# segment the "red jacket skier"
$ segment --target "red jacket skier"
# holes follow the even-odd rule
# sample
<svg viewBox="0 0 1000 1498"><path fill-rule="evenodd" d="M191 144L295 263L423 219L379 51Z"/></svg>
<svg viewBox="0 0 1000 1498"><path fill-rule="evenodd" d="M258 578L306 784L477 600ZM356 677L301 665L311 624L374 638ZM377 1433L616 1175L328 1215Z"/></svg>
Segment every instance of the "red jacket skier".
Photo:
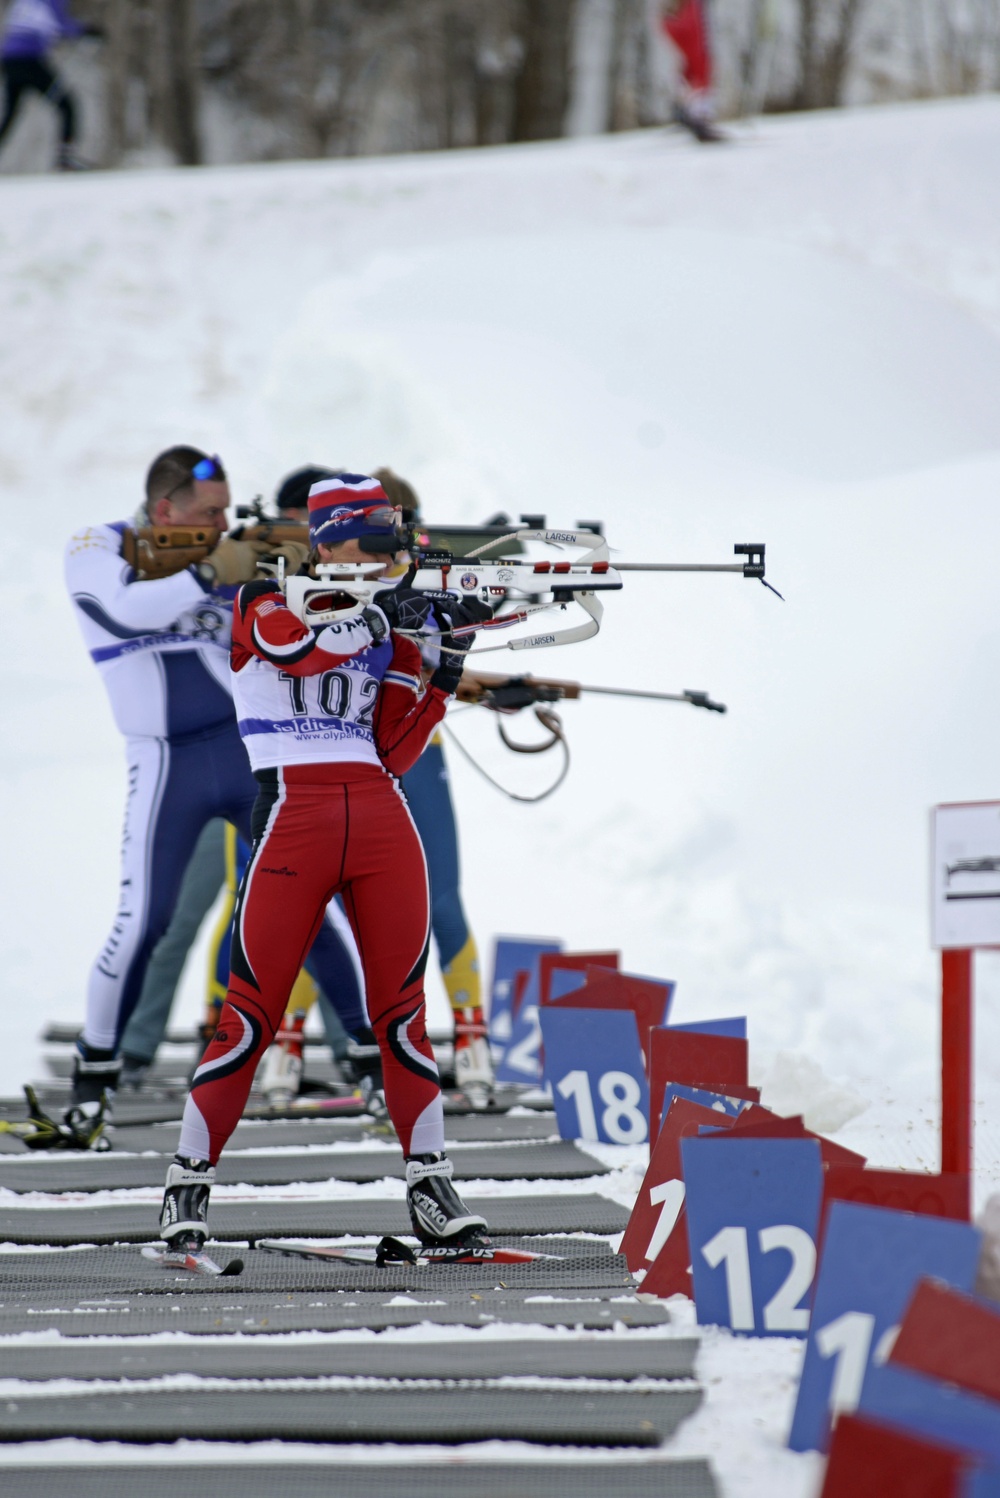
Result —
<svg viewBox="0 0 1000 1498"><path fill-rule="evenodd" d="M254 845L235 911L229 989L216 1034L193 1078L176 1159L169 1169L161 1219L161 1236L181 1258L199 1252L205 1240L208 1198L218 1157L242 1114L256 1068L281 1022L289 992L331 897L341 892L363 965L369 1019L381 1052L386 1104L406 1158L407 1201L414 1230L425 1244L484 1244L485 1220L465 1207L451 1184L452 1165L444 1156L443 1108L435 1059L426 1032L423 980L429 940L428 884L423 849L396 779L416 761L457 687L468 636L443 636L442 663L422 688L418 647L394 629L455 628L472 620L459 599L430 599L403 586L386 588L372 605L343 610L344 595L331 595L306 624L290 607L277 582L247 583L237 596L231 661L238 725L260 788L254 815ZM391 563L397 517L377 479L343 473L313 485L309 496L310 537L322 561Z"/></svg>

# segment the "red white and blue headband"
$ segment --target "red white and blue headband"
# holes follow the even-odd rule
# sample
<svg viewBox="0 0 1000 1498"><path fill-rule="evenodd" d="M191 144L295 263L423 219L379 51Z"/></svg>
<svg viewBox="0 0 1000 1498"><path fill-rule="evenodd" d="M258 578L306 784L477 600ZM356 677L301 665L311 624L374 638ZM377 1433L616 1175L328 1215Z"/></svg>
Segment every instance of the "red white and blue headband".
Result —
<svg viewBox="0 0 1000 1498"><path fill-rule="evenodd" d="M345 473L336 477L323 479L310 487L308 501L310 543L314 546L318 544L335 545L351 539L376 536L388 538L395 534L396 517L388 497L378 480L367 476Z"/></svg>

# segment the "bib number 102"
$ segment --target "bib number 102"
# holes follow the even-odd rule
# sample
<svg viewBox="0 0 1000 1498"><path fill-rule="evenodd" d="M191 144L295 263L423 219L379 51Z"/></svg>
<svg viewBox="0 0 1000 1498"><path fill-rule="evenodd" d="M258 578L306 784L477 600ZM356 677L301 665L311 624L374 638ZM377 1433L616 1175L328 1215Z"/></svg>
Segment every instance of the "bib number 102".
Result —
<svg viewBox="0 0 1000 1498"><path fill-rule="evenodd" d="M644 1143L648 1136L648 1123L641 1106L642 1094L636 1078L629 1073L619 1070L610 1070L597 1077L597 1104L593 1096L590 1073L579 1068L569 1072L555 1084L560 1097L575 1103L581 1139L633 1145Z"/></svg>

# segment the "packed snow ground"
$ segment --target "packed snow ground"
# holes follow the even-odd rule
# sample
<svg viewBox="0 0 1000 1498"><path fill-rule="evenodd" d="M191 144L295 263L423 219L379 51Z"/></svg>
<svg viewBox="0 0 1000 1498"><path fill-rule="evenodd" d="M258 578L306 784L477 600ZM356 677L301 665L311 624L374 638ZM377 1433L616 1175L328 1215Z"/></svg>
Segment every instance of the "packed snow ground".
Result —
<svg viewBox="0 0 1000 1498"><path fill-rule="evenodd" d="M938 802L1000 796L995 700L1000 634L994 622L1000 464L1000 239L995 232L1000 100L978 100L769 121L725 149L703 151L662 133L434 157L0 182L0 480L5 500L8 615L4 656L6 836L0 935L7 1001L0 1092L39 1072L42 1022L80 1017L85 974L114 910L122 776L121 747L62 590L61 548L77 526L130 513L151 454L181 439L224 454L239 501L272 489L301 461L396 468L417 483L432 518L474 521L497 509L546 512L554 523L599 516L622 560L729 561L734 541L766 541L770 576L787 601L734 577L636 577L610 605L598 640L530 658L533 672L660 691L703 687L730 706L728 716L594 697L564 707L575 760L565 788L538 808L503 802L452 752L469 913L486 953L493 933L558 934L569 947L619 946L627 969L677 979L676 1019L748 1013L755 1072L785 1105L816 1096L815 1065L829 1081L830 1128L867 1102L837 1135L879 1164L936 1165L937 962L927 939L927 808ZM806 1498L818 1464L782 1451L801 1347L708 1334L701 1367L710 1397L670 1449L712 1456L728 1498ZM1000 967L979 957L978 1200L1000 1177ZM523 791L542 787L551 766L504 755L486 713L455 716L454 731L500 777ZM196 1014L199 974L190 967L180 1017ZM523 670L526 658L492 655L482 665ZM618 1184L634 1190L639 1166L627 1160Z"/></svg>

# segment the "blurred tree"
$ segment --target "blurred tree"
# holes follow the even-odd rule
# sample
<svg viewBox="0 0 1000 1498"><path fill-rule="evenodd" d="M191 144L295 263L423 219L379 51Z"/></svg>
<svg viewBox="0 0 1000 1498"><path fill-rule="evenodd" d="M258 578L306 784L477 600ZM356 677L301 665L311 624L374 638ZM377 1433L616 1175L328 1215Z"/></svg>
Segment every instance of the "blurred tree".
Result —
<svg viewBox="0 0 1000 1498"><path fill-rule="evenodd" d="M832 107L840 103L853 44L864 0L798 0L799 18L799 32L798 43L800 71L798 87L791 103L793 108L808 109Z"/></svg>
<svg viewBox="0 0 1000 1498"><path fill-rule="evenodd" d="M105 64L106 68L106 157L108 165L119 165L126 148L126 109L130 70L130 0L107 0L104 17L106 40Z"/></svg>
<svg viewBox="0 0 1000 1498"><path fill-rule="evenodd" d="M154 32L153 77L164 139L180 164L193 166L202 163L202 154L199 123L199 99L200 55L197 32L196 0L156 0L154 12Z"/></svg>
<svg viewBox="0 0 1000 1498"><path fill-rule="evenodd" d="M557 138L563 134L570 89L570 47L576 0L523 0L518 29L523 45L523 60L517 84L512 139L522 141Z"/></svg>
<svg viewBox="0 0 1000 1498"><path fill-rule="evenodd" d="M998 52L1000 48L1000 4L995 0L939 0L938 9L939 20L937 53L939 60L939 91L946 93L968 93L995 87L997 80ZM925 19L925 29L930 32L931 27ZM919 0L920 8L924 9L924 0Z"/></svg>
<svg viewBox="0 0 1000 1498"><path fill-rule="evenodd" d="M608 87L609 115L606 127L612 131L633 129L652 122L656 112L651 102L650 31L646 0L614 0L611 41L608 62Z"/></svg>

